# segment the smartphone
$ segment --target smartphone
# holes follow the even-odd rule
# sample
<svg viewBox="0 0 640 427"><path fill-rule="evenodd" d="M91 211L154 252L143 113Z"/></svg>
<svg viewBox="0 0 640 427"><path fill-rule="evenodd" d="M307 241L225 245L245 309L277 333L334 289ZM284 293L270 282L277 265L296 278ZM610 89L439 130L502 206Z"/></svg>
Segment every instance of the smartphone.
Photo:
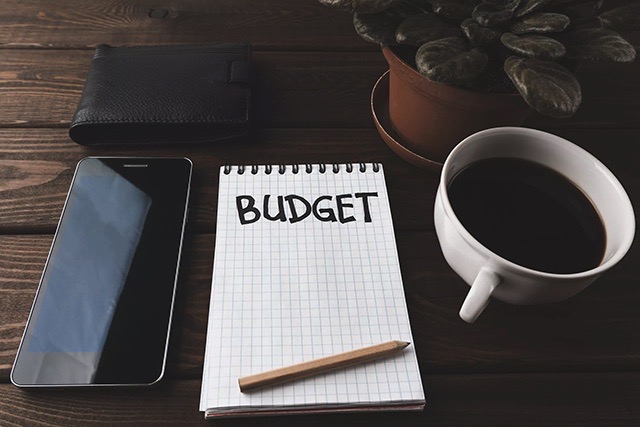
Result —
<svg viewBox="0 0 640 427"><path fill-rule="evenodd" d="M88 157L78 163L27 323L11 374L11 382L20 387L94 386L103 385L150 385L160 380L164 372L192 173L192 162L185 158L144 158Z"/></svg>

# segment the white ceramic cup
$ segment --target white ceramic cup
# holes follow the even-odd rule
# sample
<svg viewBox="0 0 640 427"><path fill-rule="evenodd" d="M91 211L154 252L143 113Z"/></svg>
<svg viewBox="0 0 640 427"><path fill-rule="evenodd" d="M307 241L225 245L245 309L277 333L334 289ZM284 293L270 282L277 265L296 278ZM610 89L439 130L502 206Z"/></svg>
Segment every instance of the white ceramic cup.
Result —
<svg viewBox="0 0 640 427"><path fill-rule="evenodd" d="M516 127L503 127L485 130L471 135L456 146L449 155L444 164L436 197L434 213L435 228L445 259L452 268L471 288L459 313L462 319L472 324L482 312L492 296L509 303L524 305L555 302L569 298L587 287L604 272L612 267L625 255L632 243L635 231L635 221L633 209L628 196L619 181L602 163L586 151L564 139L542 131ZM516 264L492 252L470 234L456 216L448 197L447 186L459 171L477 160L504 157L524 159L544 165L558 172L570 180L588 196L600 214L606 234L606 244L603 258L599 266L586 271L569 274L555 274L537 271Z"/></svg>

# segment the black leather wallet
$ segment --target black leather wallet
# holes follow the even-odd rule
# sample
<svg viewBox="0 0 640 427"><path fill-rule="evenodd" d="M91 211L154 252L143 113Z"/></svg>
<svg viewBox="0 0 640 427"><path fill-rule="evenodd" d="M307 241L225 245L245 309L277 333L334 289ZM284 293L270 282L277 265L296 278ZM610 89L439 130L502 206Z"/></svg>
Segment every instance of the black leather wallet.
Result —
<svg viewBox="0 0 640 427"><path fill-rule="evenodd" d="M74 141L83 145L134 143L192 142L212 141L245 135L250 130L251 118L251 50L248 44L223 43L225 44L131 47L114 47L99 44L95 52L78 107L70 125L69 135Z"/></svg>

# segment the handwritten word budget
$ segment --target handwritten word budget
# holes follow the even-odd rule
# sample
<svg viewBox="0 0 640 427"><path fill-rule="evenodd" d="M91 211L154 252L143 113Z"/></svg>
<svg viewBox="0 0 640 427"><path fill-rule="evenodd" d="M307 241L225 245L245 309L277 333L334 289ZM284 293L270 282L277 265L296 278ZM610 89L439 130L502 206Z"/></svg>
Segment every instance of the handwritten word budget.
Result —
<svg viewBox="0 0 640 427"><path fill-rule="evenodd" d="M242 195L236 196L236 205L239 219L241 224L249 224L258 221L261 217L267 220L295 223L308 218L312 214L315 219L324 222L337 222L344 223L356 221L356 217L350 212L357 208L364 222L372 222L369 200L373 197L378 197L378 192L367 192L363 193L333 195L322 195L310 201L301 195L291 194L284 196L280 195L276 197L276 209L270 206L271 194L263 195L262 212L256 207L256 199L251 195ZM359 206L354 206L354 200L359 202Z"/></svg>

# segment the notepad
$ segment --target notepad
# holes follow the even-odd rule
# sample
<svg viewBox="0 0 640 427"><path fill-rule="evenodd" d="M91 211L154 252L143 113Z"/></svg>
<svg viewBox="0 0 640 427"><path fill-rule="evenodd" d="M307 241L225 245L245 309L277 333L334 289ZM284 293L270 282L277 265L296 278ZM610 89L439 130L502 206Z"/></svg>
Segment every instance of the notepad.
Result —
<svg viewBox="0 0 640 427"><path fill-rule="evenodd" d="M378 163L323 165L228 166L221 168L212 284L200 406L206 417L308 412L407 409L422 409L425 401L414 345L391 357L247 393L240 393L237 378L393 340L413 342L405 299L383 169Z"/></svg>

